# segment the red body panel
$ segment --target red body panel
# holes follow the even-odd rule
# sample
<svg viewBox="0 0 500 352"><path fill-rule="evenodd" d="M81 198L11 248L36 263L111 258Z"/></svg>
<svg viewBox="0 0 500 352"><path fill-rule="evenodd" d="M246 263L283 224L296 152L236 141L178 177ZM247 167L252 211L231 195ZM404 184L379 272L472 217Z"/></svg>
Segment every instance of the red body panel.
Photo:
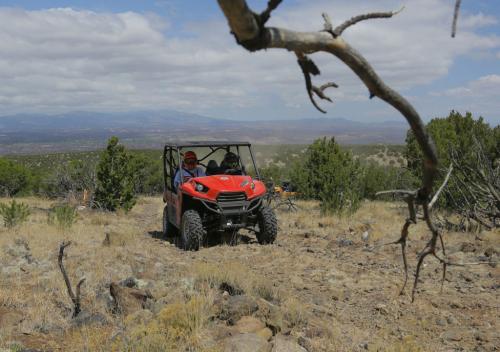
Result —
<svg viewBox="0 0 500 352"><path fill-rule="evenodd" d="M248 200L266 194L266 186L260 181L254 180L249 176L221 175L214 175L211 176L192 178L188 181L180 186L179 188L181 192L197 198L215 202L220 192L245 192ZM197 183L201 184L208 188L208 192L198 192L195 187ZM252 189L252 183L256 186Z"/></svg>

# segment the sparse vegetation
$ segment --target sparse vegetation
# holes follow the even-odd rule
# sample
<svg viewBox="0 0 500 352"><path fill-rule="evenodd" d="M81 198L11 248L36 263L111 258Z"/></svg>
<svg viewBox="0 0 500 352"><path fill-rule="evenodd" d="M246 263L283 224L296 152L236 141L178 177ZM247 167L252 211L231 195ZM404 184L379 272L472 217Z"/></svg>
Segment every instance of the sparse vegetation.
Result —
<svg viewBox="0 0 500 352"><path fill-rule="evenodd" d="M58 204L51 208L48 214L48 223L51 225L56 225L63 230L69 230L72 226L76 220L77 214L76 209L68 204Z"/></svg>
<svg viewBox="0 0 500 352"><path fill-rule="evenodd" d="M444 296L438 296L433 283L424 283L415 303L409 305L407 296L398 296L402 266L399 262L399 252L392 247L379 245L395 238L405 214L401 203L373 201L363 202L353 218L321 214L318 201L299 201L299 212L278 212L282 237L275 246L259 246L254 235L247 233L252 239L235 246L218 245L187 254L169 243L150 237L160 226L162 200L157 198L139 198L136 206L126 214L86 210L85 215L66 232L53 231L47 224L46 212L53 207L53 201L34 198L18 199L34 208L28 224L23 225L21 232L0 229L0 266L2 273L0 284L0 313L10 317L21 316L20 320L0 320L0 348L9 346L15 340L24 348L72 351L187 351L222 351L229 336L239 336L239 315L244 314L247 321L260 322L271 343L285 337L297 346L299 340L311 351L340 351L367 344L369 350L391 351L449 349L459 345L464 349L473 349L478 343L474 331L481 330L482 345L487 349L498 344L495 328L495 317L488 313L495 298L495 268L489 265L450 268L452 283L445 281ZM126 316L110 311L107 301L110 282L118 282L132 276L143 282L154 298L149 304ZM499 257L490 248L498 248L498 236L491 231L481 234L481 241L455 233L446 233L446 242L463 261L477 261L486 251L493 262ZM63 240L73 241L74 247L63 260L73 286L83 274L88 278L82 289L82 325L77 325L71 318L73 307L58 267L55 250ZM228 322L224 302L245 302L235 319ZM413 228L412 246L421 245L427 229L420 223ZM461 341L446 340L444 333L459 328ZM432 272L440 267L438 262L429 262L427 271ZM109 228L111 245L102 245ZM366 231L369 238L365 241L362 236ZM445 323L435 323L442 316ZM413 266L415 258L408 258ZM393 331L401 331L402 338Z"/></svg>
<svg viewBox="0 0 500 352"><path fill-rule="evenodd" d="M0 214L3 218L4 226L8 228L12 228L16 226L21 224L27 220L30 214L30 210L28 205L24 203L20 202L16 202L16 200L12 200L9 204L0 203Z"/></svg>

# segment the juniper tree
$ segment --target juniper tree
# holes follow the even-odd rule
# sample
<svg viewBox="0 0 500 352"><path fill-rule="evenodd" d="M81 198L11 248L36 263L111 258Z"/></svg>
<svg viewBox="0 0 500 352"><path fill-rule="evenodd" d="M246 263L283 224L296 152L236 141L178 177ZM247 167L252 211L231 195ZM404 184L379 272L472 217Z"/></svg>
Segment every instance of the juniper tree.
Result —
<svg viewBox="0 0 500 352"><path fill-rule="evenodd" d="M119 139L113 136L109 140L106 150L101 155L100 160L97 166L97 186L95 196L95 202L98 207L112 211L122 208L126 211L130 210L134 205L136 201L134 193L134 179L133 170L131 164L131 157L123 145L119 144Z"/></svg>

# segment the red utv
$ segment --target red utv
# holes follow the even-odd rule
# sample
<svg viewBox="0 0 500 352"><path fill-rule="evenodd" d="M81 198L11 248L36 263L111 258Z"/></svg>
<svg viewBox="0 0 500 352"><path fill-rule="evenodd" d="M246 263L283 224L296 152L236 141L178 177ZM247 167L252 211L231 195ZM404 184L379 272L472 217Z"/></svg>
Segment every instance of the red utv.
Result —
<svg viewBox="0 0 500 352"><path fill-rule="evenodd" d="M278 229L275 215L272 209L263 204L266 193L266 186L260 181L260 177L250 143L246 142L185 142L187 143L166 144L163 155L164 175L164 191L163 200L166 204L163 213L163 233L165 237L179 236L180 246L186 250L198 250L208 237L220 235L224 233L235 233L240 229L246 229L255 232L259 244L269 244L275 241ZM180 184L175 188L174 180L180 166L184 168L183 157L186 151L195 151L198 157L198 165L205 168L207 176L201 177L179 178ZM245 153L253 168L255 175L255 179L248 175L242 157ZM225 156L230 155L236 156L236 162L230 168L224 167L223 163Z"/></svg>

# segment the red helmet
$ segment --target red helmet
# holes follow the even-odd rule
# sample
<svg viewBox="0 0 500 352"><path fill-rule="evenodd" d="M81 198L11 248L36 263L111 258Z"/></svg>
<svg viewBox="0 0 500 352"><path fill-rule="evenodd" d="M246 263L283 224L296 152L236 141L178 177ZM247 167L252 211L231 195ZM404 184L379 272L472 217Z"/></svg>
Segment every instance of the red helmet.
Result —
<svg viewBox="0 0 500 352"><path fill-rule="evenodd" d="M184 162L189 161L187 160L193 161L197 161L197 155L192 151L186 151L184 154L183 159L184 157Z"/></svg>

